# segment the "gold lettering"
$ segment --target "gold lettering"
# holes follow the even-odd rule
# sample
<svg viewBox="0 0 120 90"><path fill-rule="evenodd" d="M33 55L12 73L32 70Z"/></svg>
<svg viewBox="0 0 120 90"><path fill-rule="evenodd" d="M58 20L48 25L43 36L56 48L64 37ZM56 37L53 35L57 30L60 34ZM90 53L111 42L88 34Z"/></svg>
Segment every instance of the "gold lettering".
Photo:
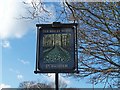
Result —
<svg viewBox="0 0 120 90"><path fill-rule="evenodd" d="M46 70L47 68L51 69L49 68L54 69L52 68L57 69L61 69L68 68L68 64L46 64L45 68L46 66Z"/></svg>

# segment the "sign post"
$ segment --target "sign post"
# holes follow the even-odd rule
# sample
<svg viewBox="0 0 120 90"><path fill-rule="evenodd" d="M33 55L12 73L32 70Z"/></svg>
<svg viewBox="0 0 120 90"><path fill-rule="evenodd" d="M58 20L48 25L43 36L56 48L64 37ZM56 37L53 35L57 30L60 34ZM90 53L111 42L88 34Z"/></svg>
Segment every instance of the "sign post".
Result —
<svg viewBox="0 0 120 90"><path fill-rule="evenodd" d="M59 90L59 77L58 73L55 73L55 82L56 90Z"/></svg>
<svg viewBox="0 0 120 90"><path fill-rule="evenodd" d="M77 51L77 24L75 23L67 23L53 22L53 24L36 24L37 30L37 41L36 64L36 68L34 72L37 74L38 73L56 73L56 78L58 78L58 73L74 73L78 71L78 67L77 63L78 61L77 56L78 58ZM57 84L57 81L56 82Z"/></svg>

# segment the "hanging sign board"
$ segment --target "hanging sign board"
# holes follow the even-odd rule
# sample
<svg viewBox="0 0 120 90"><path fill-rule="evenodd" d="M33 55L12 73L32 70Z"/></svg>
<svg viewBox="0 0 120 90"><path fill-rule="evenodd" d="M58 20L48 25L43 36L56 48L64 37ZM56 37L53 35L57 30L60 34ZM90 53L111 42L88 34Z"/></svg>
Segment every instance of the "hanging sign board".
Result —
<svg viewBox="0 0 120 90"><path fill-rule="evenodd" d="M54 23L52 24L38 24L36 25L38 29L37 30L37 52L36 69L37 71L50 73L51 72L56 73L56 72L60 73L65 72L70 72L75 70L75 33L74 26L77 24L64 24L58 23Z"/></svg>

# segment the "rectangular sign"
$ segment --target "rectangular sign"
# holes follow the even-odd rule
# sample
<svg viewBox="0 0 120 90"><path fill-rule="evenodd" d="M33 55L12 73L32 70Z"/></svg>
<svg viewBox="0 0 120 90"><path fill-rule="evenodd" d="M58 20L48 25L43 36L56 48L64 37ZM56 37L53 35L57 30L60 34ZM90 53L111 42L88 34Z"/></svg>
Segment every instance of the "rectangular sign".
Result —
<svg viewBox="0 0 120 90"><path fill-rule="evenodd" d="M41 27L40 34L40 52L39 69L42 70L47 71L58 70L56 71L65 70L73 70L74 68L74 46L73 29L71 28L67 28L67 31L64 27L63 30L59 29L60 28L56 29L56 28L54 29L52 28L48 30L46 29L42 29Z"/></svg>
<svg viewBox="0 0 120 90"><path fill-rule="evenodd" d="M39 28L38 26L37 37L37 56L36 71L38 71L42 73L57 73L55 72L59 73L70 72L74 72L76 68L75 63L75 31L74 24L62 24L58 27L54 26L54 28L51 24L45 25L47 24L42 24L42 26L41 24Z"/></svg>

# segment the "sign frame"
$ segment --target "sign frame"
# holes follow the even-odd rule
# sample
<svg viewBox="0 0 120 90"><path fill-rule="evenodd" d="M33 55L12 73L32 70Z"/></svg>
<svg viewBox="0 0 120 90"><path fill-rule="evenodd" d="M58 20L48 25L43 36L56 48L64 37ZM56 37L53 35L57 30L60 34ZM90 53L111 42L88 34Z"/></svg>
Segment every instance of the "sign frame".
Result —
<svg viewBox="0 0 120 90"><path fill-rule="evenodd" d="M36 24L37 30L37 39L36 54L36 67L34 73L37 73L35 74L40 73L74 73L78 71L78 58L77 43L77 23L67 23L53 22L53 24ZM43 56L43 39L44 35L49 34L56 34L54 33L59 34L66 34L70 33L72 41L71 41L73 45L72 46L72 51L71 49L72 53L72 59L75 59L71 61L74 61L72 65L74 66L71 68L61 68L55 69L57 68L48 69L51 68L49 65L47 70L45 67L44 69ZM70 29L73 30L69 32L57 31L58 29L61 30L66 29ZM49 30L47 31L52 30L56 32L48 32L45 30ZM62 65L61 63L60 65Z"/></svg>

